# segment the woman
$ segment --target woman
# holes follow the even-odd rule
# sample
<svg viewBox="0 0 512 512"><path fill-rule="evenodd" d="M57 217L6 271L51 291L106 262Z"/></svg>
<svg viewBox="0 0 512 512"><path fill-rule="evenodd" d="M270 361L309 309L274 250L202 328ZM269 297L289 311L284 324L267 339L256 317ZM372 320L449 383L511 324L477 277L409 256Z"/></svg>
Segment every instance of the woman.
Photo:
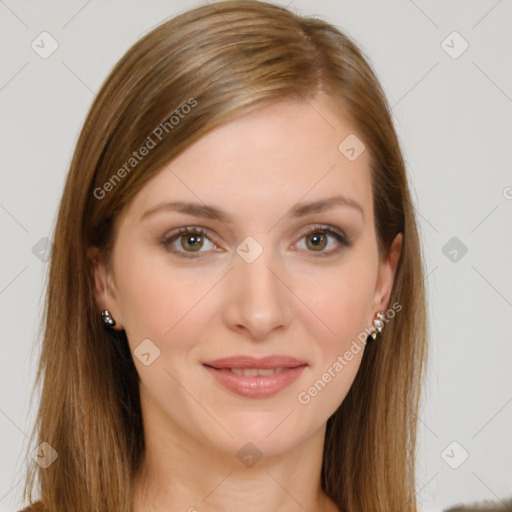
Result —
<svg viewBox="0 0 512 512"><path fill-rule="evenodd" d="M35 477L39 477L39 499L31 510L64 511L236 510L287 511L416 511L415 482L416 416L427 351L427 339L422 256L404 164L386 100L376 77L357 45L333 26L268 3L252 1L227 1L196 8L160 25L133 46L113 69L91 107L77 144L59 210L50 269L43 348L36 381L42 384L41 403L33 435L33 465L29 471L24 495L31 503Z"/></svg>

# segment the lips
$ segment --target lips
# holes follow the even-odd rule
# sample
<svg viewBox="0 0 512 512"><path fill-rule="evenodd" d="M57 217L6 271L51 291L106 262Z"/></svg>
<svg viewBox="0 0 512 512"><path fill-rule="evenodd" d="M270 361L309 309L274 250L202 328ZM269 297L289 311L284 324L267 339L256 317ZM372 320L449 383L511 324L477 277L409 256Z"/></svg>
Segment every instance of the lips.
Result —
<svg viewBox="0 0 512 512"><path fill-rule="evenodd" d="M308 365L306 362L289 356L279 356L275 355L257 359L250 356L237 356L205 362L203 365L215 379L226 388L238 395L250 398L264 398L272 396L282 390L296 380Z"/></svg>

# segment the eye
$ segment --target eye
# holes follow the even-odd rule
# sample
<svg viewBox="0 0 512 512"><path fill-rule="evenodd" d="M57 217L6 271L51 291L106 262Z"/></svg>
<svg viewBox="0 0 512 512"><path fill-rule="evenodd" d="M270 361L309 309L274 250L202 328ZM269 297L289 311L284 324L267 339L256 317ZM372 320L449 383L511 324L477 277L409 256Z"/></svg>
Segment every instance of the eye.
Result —
<svg viewBox="0 0 512 512"><path fill-rule="evenodd" d="M214 247L216 246L209 239L205 230L199 227L189 226L191 227L183 227L168 234L164 238L161 242L161 244L167 251L180 254L185 257L196 257L193 253L206 252L204 251L200 251L204 246L205 239Z"/></svg>
<svg viewBox="0 0 512 512"><path fill-rule="evenodd" d="M327 256L336 254L344 248L352 246L352 242L348 240L344 233L328 226L315 225L305 233L303 235L301 239L305 239L306 247L307 252L317 253L318 256ZM338 244L338 247L327 251L323 250L329 245L329 238L334 240L334 245Z"/></svg>

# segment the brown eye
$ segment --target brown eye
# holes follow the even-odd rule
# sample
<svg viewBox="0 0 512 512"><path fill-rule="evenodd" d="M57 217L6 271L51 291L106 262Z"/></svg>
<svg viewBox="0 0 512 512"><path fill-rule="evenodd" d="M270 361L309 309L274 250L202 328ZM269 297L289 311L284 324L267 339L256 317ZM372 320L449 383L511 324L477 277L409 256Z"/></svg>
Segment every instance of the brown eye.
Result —
<svg viewBox="0 0 512 512"><path fill-rule="evenodd" d="M315 251L322 251L326 247L327 243L327 238L324 233L320 231L317 231L313 233L306 236L306 243L308 247Z"/></svg>
<svg viewBox="0 0 512 512"><path fill-rule="evenodd" d="M181 235L179 238L181 242L181 246L186 250L197 251L201 248L203 244L203 240L202 235L194 234L187 234Z"/></svg>
<svg viewBox="0 0 512 512"><path fill-rule="evenodd" d="M301 241L305 239L306 252L312 253L316 253L316 256L331 256L337 254L342 250L351 246L353 242L348 239L344 233L333 228L321 226L315 226L303 234ZM335 247L325 250L330 244L333 239Z"/></svg>
<svg viewBox="0 0 512 512"><path fill-rule="evenodd" d="M215 243L211 242L206 231L201 228L191 227L184 227L166 235L161 242L161 245L169 252L177 254L186 257L195 257L200 255L202 253L207 251L202 250L205 246L205 241L210 244L214 249Z"/></svg>

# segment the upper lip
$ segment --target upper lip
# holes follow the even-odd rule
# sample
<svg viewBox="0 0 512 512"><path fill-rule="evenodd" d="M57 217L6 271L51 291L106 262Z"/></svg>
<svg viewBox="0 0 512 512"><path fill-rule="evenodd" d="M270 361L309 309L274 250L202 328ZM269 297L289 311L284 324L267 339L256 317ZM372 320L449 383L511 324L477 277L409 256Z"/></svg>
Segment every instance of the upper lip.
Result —
<svg viewBox="0 0 512 512"><path fill-rule="evenodd" d="M219 369L224 368L232 368L239 369L250 368L259 369L282 368L293 368L306 365L308 364L304 361L300 360L290 356L278 355L274 355L261 358L256 358L246 355L239 356L235 356L204 362L203 364Z"/></svg>

